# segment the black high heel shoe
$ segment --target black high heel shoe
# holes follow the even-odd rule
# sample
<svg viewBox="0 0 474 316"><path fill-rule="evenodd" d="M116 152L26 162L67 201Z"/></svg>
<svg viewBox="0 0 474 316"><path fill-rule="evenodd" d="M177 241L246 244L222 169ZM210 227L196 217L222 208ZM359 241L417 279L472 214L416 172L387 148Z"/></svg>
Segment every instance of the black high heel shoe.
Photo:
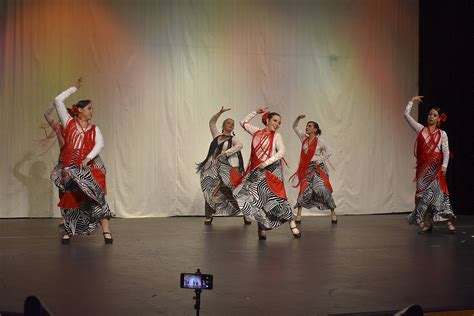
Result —
<svg viewBox="0 0 474 316"><path fill-rule="evenodd" d="M112 244L113 242L112 234L109 232L103 232L104 240L105 244ZM107 234L110 235L110 238L107 238L105 237Z"/></svg>
<svg viewBox="0 0 474 316"><path fill-rule="evenodd" d="M301 238L301 233L297 227L295 222L293 228L290 222L290 229L295 239L296 238ZM296 233L295 231L296 229Z"/></svg>
<svg viewBox="0 0 474 316"><path fill-rule="evenodd" d="M66 233L64 234L63 235L61 240L61 244L69 244L70 242L71 237ZM68 236L68 238L63 238L66 236Z"/></svg>
<svg viewBox="0 0 474 316"><path fill-rule="evenodd" d="M337 215L334 220L334 216L333 218L331 214L331 223L333 224L337 224L338 220L337 222Z"/></svg>
<svg viewBox="0 0 474 316"><path fill-rule="evenodd" d="M418 234L431 234L433 229L433 228L432 224L431 226L424 226L419 230Z"/></svg>
<svg viewBox="0 0 474 316"><path fill-rule="evenodd" d="M454 225L450 222L448 222L447 227L448 231L450 234L454 234L456 233L456 229Z"/></svg>
<svg viewBox="0 0 474 316"><path fill-rule="evenodd" d="M258 224L258 236L259 240L266 240L266 235L265 230L261 224L259 222Z"/></svg>
<svg viewBox="0 0 474 316"><path fill-rule="evenodd" d="M244 224L247 225L251 225L252 223L252 221L247 219L247 218L244 214L243 218Z"/></svg>
<svg viewBox="0 0 474 316"><path fill-rule="evenodd" d="M211 217L206 217L206 218L204 222L205 225L211 225L213 220L213 219L212 215Z"/></svg>

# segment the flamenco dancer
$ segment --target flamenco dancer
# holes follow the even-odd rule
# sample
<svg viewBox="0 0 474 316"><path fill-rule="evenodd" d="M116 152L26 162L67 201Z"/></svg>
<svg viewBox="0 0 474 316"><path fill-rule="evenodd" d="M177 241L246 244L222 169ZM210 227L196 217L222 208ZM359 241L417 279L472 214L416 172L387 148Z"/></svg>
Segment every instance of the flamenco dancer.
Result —
<svg viewBox="0 0 474 316"><path fill-rule="evenodd" d="M213 222L214 215L220 215L231 216L236 215L241 212L232 194L234 187L233 183L235 179L239 179L244 170L243 161L240 151L243 147L242 144L233 133L234 127L234 120L230 118L225 119L222 125L222 132L219 131L216 126L217 121L221 114L231 109L222 107L216 114L211 117L209 124L210 131L213 139L209 147L208 154L204 161L198 164L197 171L200 175L200 181L205 201L205 225L209 225ZM251 224L251 221L244 216L244 224Z"/></svg>
<svg viewBox="0 0 474 316"><path fill-rule="evenodd" d="M266 240L266 231L279 226L288 221L292 233L295 238L300 238L301 234L295 223L291 207L288 201L283 181L282 160L285 153L285 148L281 135L277 132L281 123L281 116L275 112L265 112L267 107L263 108L258 108L243 119L240 123L245 130L252 135L251 155L249 164L240 183L234 191L234 196L243 214L258 222L258 236L260 240ZM263 114L262 121L266 128L261 129L249 123L258 114Z"/></svg>
<svg viewBox="0 0 474 316"><path fill-rule="evenodd" d="M114 243L110 232L109 219L114 216L105 200L106 188L105 167L99 155L104 145L103 138L100 130L97 126L90 124L93 114L92 104L90 100L82 100L73 106L72 110L77 119L70 116L67 110L64 101L81 87L82 81L80 78L76 85L66 90L55 98L55 105L61 124L64 128L64 145L60 155L64 167L61 173L60 182L64 190L58 205L64 219L65 230L62 239L62 244L68 244L72 236L91 233L100 223L102 227L105 244Z"/></svg>
<svg viewBox="0 0 474 316"><path fill-rule="evenodd" d="M293 125L293 129L300 139L302 143L299 166L296 173L290 179L290 181L297 178L298 182L295 187L299 187L299 193L296 205L297 210L296 223L300 223L302 208L310 209L315 207L321 210L331 210L331 223L337 224L337 217L335 211L336 205L332 196L333 190L330 183L328 169L325 162L333 154L323 140L319 137L322 132L317 122L309 121L306 125L305 134L298 127L298 122L306 116L303 113L296 118Z"/></svg>
<svg viewBox="0 0 474 316"><path fill-rule="evenodd" d="M416 184L415 207L414 211L408 215L407 219L410 224L417 224L421 227L419 234L431 233L433 228L433 222L447 221L447 228L449 233L455 233L456 227L451 223L455 217L450 202L448 189L446 181L446 173L449 160L449 152L448 137L445 131L440 129L440 124L446 121L446 116L439 107L434 107L430 109L427 119L427 126L424 126L413 119L410 114L413 104L421 103L423 96L414 96L406 107L404 115L409 124L415 131L418 135L415 145L415 155L417 160L416 171Z"/></svg>

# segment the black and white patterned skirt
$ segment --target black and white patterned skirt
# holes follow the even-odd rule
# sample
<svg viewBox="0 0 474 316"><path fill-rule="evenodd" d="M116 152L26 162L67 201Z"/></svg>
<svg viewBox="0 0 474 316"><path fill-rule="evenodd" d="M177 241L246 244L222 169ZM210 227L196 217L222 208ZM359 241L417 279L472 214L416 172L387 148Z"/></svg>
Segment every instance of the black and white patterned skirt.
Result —
<svg viewBox="0 0 474 316"><path fill-rule="evenodd" d="M203 167L200 173L200 182L205 201L205 209L207 217L215 215L232 216L236 215L241 212L232 194L233 186L231 180L231 172L237 172L235 168L230 165L226 157L222 157L218 159L211 157Z"/></svg>
<svg viewBox="0 0 474 316"><path fill-rule="evenodd" d="M333 198L331 190L326 186L322 177L321 172L326 173L322 176L328 177L328 171L326 166L324 163L320 163L316 169L316 162L311 161L307 169L305 178L308 179L305 184L305 189L299 194L295 208L304 207L302 208L310 209L315 207L321 210L328 210L335 209L336 205Z"/></svg>
<svg viewBox="0 0 474 316"><path fill-rule="evenodd" d="M276 227L290 220L294 219L291 206L285 197L281 196L281 192L275 192L268 181L277 182L281 187L283 184L283 175L280 160L263 169L256 168L246 175L242 182L234 191L234 196L243 214L255 220L266 228L269 229Z"/></svg>
<svg viewBox="0 0 474 316"><path fill-rule="evenodd" d="M100 170L105 174L105 167L100 157L95 157L93 167L82 168L79 166L73 166L64 168L61 177L61 182L65 192L73 193L82 197L79 202L79 207L75 208L61 208L61 212L65 222L65 230L70 236L86 234L91 232L100 224L100 220L104 218L109 219L115 215L110 209L105 198L105 193L102 188L97 182L92 175L91 168L96 168Z"/></svg>

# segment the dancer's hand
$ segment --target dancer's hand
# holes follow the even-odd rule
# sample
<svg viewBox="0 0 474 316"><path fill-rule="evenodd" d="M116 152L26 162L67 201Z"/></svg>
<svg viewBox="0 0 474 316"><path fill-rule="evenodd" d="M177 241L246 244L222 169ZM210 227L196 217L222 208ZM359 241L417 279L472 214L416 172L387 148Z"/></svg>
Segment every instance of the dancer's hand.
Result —
<svg viewBox="0 0 474 316"><path fill-rule="evenodd" d="M78 90L82 85L82 77L81 77L77 79L76 85L75 85Z"/></svg>
<svg viewBox="0 0 474 316"><path fill-rule="evenodd" d="M225 113L223 112L229 111L232 109L230 108L224 108L223 105L219 111L220 114Z"/></svg>
<svg viewBox="0 0 474 316"><path fill-rule="evenodd" d="M443 166L441 167L441 171L444 177L445 175L446 177L447 168Z"/></svg>
<svg viewBox="0 0 474 316"><path fill-rule="evenodd" d="M81 165L80 163L81 168L85 168L91 160L90 158L85 158L81 163Z"/></svg>
<svg viewBox="0 0 474 316"><path fill-rule="evenodd" d="M264 107L260 107L255 110L257 114L261 114L266 112L268 108L268 106Z"/></svg>
<svg viewBox="0 0 474 316"><path fill-rule="evenodd" d="M259 170L260 168L261 170L266 168L266 164L263 162L259 164L258 166Z"/></svg>
<svg viewBox="0 0 474 316"><path fill-rule="evenodd" d="M225 152L223 152L219 154L216 158L217 159L219 159L223 157L227 157L226 156Z"/></svg>
<svg viewBox="0 0 474 316"><path fill-rule="evenodd" d="M422 103L422 98L425 96L416 96L412 98L411 101L411 102Z"/></svg>
<svg viewBox="0 0 474 316"><path fill-rule="evenodd" d="M301 114L296 118L299 120L300 120L306 117L305 114Z"/></svg>

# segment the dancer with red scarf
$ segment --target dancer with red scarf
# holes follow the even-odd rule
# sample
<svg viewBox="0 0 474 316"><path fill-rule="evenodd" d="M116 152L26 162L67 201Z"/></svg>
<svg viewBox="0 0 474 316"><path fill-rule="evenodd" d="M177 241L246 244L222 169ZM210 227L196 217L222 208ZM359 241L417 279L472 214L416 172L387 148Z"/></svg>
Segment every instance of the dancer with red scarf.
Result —
<svg viewBox="0 0 474 316"><path fill-rule="evenodd" d="M325 162L330 157L332 153L323 140L319 137L321 134L321 130L316 122L310 120L306 125L305 134L298 127L298 122L306 116L301 113L296 119L293 125L293 129L300 139L302 143L299 166L296 173L290 178L290 182L295 179L299 182L293 187L299 187L299 193L297 202L295 206L298 209L296 219L297 223L301 222L301 216L302 208L309 209L315 207L321 210L331 209L331 223L337 224L337 217L335 211L336 205L333 199L332 194L333 190L330 183L328 169Z"/></svg>
<svg viewBox="0 0 474 316"><path fill-rule="evenodd" d="M415 146L415 155L417 159L416 174L416 185L415 208L413 212L408 215L407 219L410 224L418 224L421 228L419 234L431 233L433 228L433 222L443 221L447 221L447 228L450 233L455 233L455 228L451 221L455 218L449 199L449 194L445 176L447 169L449 158L449 152L448 137L445 131L439 129L441 123L446 122L446 116L439 107L431 108L428 115L426 127L414 120L410 114L413 104L421 103L423 96L414 96L405 109L404 115L410 126L416 131L418 135Z"/></svg>
<svg viewBox="0 0 474 316"><path fill-rule="evenodd" d="M61 185L65 188L58 205L65 220L65 232L62 238L63 245L69 243L71 236L91 233L100 223L102 227L105 242L110 245L113 241L109 226L109 219L114 216L105 199L106 190L105 167L99 155L104 145L102 134L98 127L89 123L93 114L92 104L90 100L83 100L72 106L72 110L77 119L70 116L63 101L78 90L83 81L79 79L76 85L63 92L55 98L55 105L61 124L64 128L64 145L61 151L61 160L64 166L61 173Z"/></svg>
<svg viewBox="0 0 474 316"><path fill-rule="evenodd" d="M245 130L252 135L251 151L251 155L249 164L240 183L234 191L234 197L244 215L258 222L258 236L260 240L266 240L266 231L276 227L288 221L294 238L300 238L301 234L296 225L290 204L287 200L286 192L283 181L282 161L285 153L285 148L281 135L277 132L281 123L281 117L278 113L272 112L266 112L262 117L262 122L266 127L261 129L250 124L250 121L258 114L263 114L267 108L258 108L245 117L240 123Z"/></svg>

